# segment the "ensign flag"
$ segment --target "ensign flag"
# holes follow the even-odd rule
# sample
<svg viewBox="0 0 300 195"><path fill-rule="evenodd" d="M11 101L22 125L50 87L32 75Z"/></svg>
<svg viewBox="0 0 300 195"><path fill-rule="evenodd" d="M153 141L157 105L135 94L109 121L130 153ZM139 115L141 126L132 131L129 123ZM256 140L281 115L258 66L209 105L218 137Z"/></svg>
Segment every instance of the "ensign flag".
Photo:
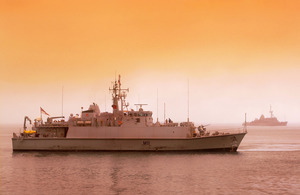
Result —
<svg viewBox="0 0 300 195"><path fill-rule="evenodd" d="M50 116L44 109L40 107L41 111L41 113L42 113L46 115Z"/></svg>

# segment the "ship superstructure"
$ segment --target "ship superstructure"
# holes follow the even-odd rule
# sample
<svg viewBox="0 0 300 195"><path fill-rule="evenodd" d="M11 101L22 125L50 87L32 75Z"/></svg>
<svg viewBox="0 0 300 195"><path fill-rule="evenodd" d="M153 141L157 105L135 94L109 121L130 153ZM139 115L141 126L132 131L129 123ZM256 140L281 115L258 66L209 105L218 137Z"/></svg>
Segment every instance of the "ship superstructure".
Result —
<svg viewBox="0 0 300 195"><path fill-rule="evenodd" d="M59 117L49 117L46 123L41 120L35 121L33 131L30 133L24 132L19 135L14 134L12 139L13 145L13 150L74 150L78 151L85 150L112 151L184 151L207 150L215 150L236 151L246 133L245 129L235 133L225 133L219 132L211 133L207 132L204 126L197 127L191 122L187 122L175 123L170 120L163 123L153 123L152 112L143 110L143 104L135 104L140 107L136 110L128 109L129 104L125 101L129 89L121 89L121 77L119 76L118 80L115 80L111 89L112 95L112 112L101 112L96 103L91 104L87 110L82 110L81 115L70 115L68 121L64 120L63 116ZM53 120L60 118L62 120ZM24 127L26 122L25 118Z"/></svg>

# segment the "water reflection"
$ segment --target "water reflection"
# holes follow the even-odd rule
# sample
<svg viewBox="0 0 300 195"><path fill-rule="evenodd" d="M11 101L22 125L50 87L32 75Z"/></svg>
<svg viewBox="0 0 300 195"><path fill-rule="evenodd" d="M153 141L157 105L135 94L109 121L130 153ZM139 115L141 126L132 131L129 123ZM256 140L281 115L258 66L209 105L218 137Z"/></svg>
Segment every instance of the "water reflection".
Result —
<svg viewBox="0 0 300 195"><path fill-rule="evenodd" d="M125 190L127 189L125 188L120 187L120 175L119 177L120 168L118 167L113 167L111 171L110 178L111 176L112 181L112 185L110 187L111 190L117 194L118 194L124 191Z"/></svg>
<svg viewBox="0 0 300 195"><path fill-rule="evenodd" d="M300 134L298 129L290 130L265 129L250 129L237 153L209 152L86 152L49 152L45 151L21 152L13 152L11 146L11 136L1 138L1 190L7 194L74 194L129 194L204 194L255 194L259 193L290 194L300 194L300 189L298 184L300 179L299 142Z"/></svg>

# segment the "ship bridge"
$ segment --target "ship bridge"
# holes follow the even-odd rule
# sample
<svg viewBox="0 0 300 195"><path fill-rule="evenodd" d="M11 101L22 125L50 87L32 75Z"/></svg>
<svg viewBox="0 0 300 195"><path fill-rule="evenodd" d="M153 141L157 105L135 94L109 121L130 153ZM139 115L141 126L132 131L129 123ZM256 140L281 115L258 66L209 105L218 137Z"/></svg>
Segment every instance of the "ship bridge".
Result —
<svg viewBox="0 0 300 195"><path fill-rule="evenodd" d="M140 124L141 125L152 126L153 124L152 112L150 111L145 111L141 108L137 111L132 110L125 113L124 112L125 117L125 121L127 118L127 123L131 121L136 125Z"/></svg>
<svg viewBox="0 0 300 195"><path fill-rule="evenodd" d="M150 111L145 111L142 109L138 110L140 111L130 111L128 112L128 116L133 117L152 117L152 112Z"/></svg>

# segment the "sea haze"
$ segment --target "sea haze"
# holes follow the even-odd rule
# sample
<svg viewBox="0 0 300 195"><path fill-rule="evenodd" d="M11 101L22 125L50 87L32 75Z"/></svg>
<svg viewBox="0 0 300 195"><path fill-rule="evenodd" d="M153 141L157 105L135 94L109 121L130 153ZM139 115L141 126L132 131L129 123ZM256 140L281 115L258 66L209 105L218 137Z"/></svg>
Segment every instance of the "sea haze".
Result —
<svg viewBox="0 0 300 195"><path fill-rule="evenodd" d="M183 152L179 153L169 152L68 152L13 152L11 140L12 132L19 132L20 125L1 125L0 129L1 147L1 194L300 194L300 130L300 126L274 127L248 127L248 132L241 144L237 153ZM216 126L210 125L207 130L212 131L218 129L229 129L234 126Z"/></svg>

